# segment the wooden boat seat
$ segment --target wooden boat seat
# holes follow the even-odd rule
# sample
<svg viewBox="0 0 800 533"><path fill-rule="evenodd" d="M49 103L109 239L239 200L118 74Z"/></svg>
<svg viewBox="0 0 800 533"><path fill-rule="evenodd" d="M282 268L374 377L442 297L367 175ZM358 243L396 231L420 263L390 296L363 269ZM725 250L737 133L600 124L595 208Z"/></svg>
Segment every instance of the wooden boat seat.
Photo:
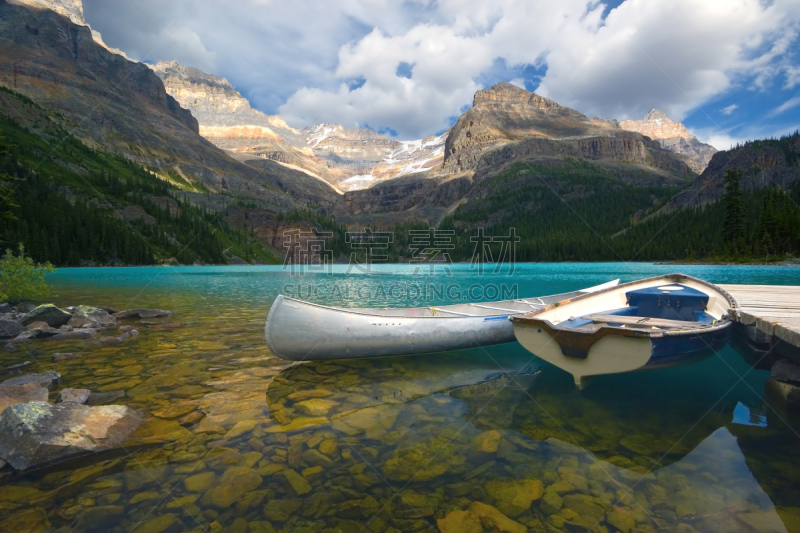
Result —
<svg viewBox="0 0 800 533"><path fill-rule="evenodd" d="M641 327L653 327L673 329L677 328L682 329L689 329L706 327L710 324L705 323L647 317L615 315L611 314L592 314L581 317L582 318L597 323L612 323L629 325Z"/></svg>

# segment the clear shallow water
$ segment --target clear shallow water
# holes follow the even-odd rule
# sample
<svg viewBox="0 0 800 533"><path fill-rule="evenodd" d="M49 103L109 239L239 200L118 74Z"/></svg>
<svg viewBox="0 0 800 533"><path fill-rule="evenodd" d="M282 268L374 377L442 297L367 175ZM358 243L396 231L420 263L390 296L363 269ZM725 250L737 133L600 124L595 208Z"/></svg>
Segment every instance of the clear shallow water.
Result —
<svg viewBox="0 0 800 533"><path fill-rule="evenodd" d="M323 303L354 306L439 305L484 294L489 286L506 287L522 297L568 291L618 278L625 281L678 270L719 283L800 284L800 269L776 267L683 266L609 263L595 264L517 265L514 275L478 275L466 265L454 265L451 276L412 276L413 266L383 266L392 276L345 275L346 266L335 266L332 275L291 276L277 267L227 267L63 269L51 277L59 294L56 303L165 308L176 312L167 322L186 323L175 330L141 326L139 338L115 347L97 347L82 342L30 344L18 353L0 355L0 367L32 359L35 371L58 370L64 387L127 391L119 402L141 410L148 419L129 444L117 453L64 464L0 482L0 527L22 530L187 531L465 531L469 528L545 531L799 531L800 435L761 398L766 372L751 369L731 346L697 365L599 379L583 392L574 391L571 377L537 360L516 344L446 354L365 361L289 364L269 354L263 339L263 320L275 295L288 292ZM742 426L741 406L766 414L767 427ZM81 352L81 360L50 363L52 352ZM434 285L422 296L414 287ZM514 520L504 523L495 508Z"/></svg>

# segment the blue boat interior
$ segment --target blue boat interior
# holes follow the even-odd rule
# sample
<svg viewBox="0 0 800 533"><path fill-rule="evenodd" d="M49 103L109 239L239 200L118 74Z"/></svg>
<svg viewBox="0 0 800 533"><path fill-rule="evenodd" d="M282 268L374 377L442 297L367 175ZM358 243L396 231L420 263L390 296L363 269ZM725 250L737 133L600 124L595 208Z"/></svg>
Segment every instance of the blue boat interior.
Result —
<svg viewBox="0 0 800 533"><path fill-rule="evenodd" d="M715 319L705 311L709 300L708 295L696 289L678 284L670 285L633 290L626 293L627 306L622 308L606 310L594 316L573 317L560 323L561 327L586 329L598 324L603 325L620 326L624 324L633 325L630 320L623 320L615 323L609 316L650 318L685 322L693 324L712 324ZM642 326L650 326L644 322Z"/></svg>

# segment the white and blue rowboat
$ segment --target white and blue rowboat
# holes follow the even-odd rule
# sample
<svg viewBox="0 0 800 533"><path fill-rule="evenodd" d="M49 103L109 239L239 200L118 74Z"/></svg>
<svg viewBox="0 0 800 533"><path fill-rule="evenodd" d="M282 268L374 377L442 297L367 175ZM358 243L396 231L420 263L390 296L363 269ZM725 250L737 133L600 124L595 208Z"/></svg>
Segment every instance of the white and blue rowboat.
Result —
<svg viewBox="0 0 800 533"><path fill-rule="evenodd" d="M482 303L467 303L433 307L399 308L336 308L303 301L281 295L276 298L269 312L265 326L266 343L273 354L288 360L325 360L418 354L479 347L516 341L509 317L545 307L556 302L618 285L618 279L598 286L567 293L547 296Z"/></svg>
<svg viewBox="0 0 800 533"><path fill-rule="evenodd" d="M572 374L576 385L581 389L594 376L660 368L690 363L706 357L727 343L732 322L728 312L737 308L735 300L724 290L708 282L682 274L671 274L623 284L560 302L511 318L517 340L529 351L548 362Z"/></svg>

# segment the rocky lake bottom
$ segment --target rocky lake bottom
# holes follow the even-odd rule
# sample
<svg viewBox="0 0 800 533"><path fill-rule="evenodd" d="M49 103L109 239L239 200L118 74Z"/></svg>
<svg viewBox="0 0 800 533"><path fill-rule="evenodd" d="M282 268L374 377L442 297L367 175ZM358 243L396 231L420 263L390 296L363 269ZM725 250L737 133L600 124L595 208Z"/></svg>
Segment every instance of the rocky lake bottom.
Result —
<svg viewBox="0 0 800 533"><path fill-rule="evenodd" d="M135 299L137 306L170 309L175 315L138 326L140 335L110 347L76 340L31 342L13 353L0 353L0 369L30 359L26 372L57 371L63 378L50 393L51 400L66 387L98 392L125 391L114 403L140 411L144 420L127 441L115 449L14 475L0 470L0 531L95 531L155 533L184 531L392 533L396 532L657 531L722 531L769 532L800 531L800 424L771 407L762 396L766 372L752 369L731 346L699 364L647 373L601 378L584 391L574 391L571 377L535 359L516 344L430 356L295 363L278 359L265 348L262 327L272 293L249 299L251 277L222 291L226 281L213 273L201 281L179 278L114 285L87 280L62 279L56 303L77 301L126 308ZM52 362L52 353L79 353L81 358Z"/></svg>

